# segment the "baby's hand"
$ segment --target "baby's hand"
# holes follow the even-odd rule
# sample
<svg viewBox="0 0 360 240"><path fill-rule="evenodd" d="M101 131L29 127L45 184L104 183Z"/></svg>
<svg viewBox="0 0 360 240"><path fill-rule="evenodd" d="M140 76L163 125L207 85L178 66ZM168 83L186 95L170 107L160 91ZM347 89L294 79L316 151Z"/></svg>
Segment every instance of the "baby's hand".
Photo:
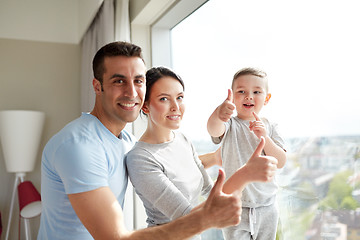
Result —
<svg viewBox="0 0 360 240"><path fill-rule="evenodd" d="M230 119L236 107L235 106L233 102L233 94L231 89L228 89L228 95L224 102L219 106L217 110L218 112L218 116L221 121L226 122Z"/></svg>
<svg viewBox="0 0 360 240"><path fill-rule="evenodd" d="M262 135L265 139L267 134L266 131L266 129L264 124L255 112L253 112L253 114L256 120L254 121L250 121L249 127L251 131L253 131L256 136L260 139Z"/></svg>

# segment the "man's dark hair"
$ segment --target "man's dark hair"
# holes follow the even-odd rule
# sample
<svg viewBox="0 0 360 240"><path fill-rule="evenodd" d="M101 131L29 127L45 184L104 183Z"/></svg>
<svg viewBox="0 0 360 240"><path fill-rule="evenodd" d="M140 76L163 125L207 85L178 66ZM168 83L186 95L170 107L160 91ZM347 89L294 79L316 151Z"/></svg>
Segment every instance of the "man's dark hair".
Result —
<svg viewBox="0 0 360 240"><path fill-rule="evenodd" d="M103 75L105 71L104 61L105 57L125 56L128 57L137 57L141 58L144 63L146 63L145 62L142 56L142 49L138 46L134 44L126 42L119 41L117 42L113 42L106 45L99 49L95 55L92 62L93 66L93 70L94 78L101 82L101 86L103 82Z"/></svg>

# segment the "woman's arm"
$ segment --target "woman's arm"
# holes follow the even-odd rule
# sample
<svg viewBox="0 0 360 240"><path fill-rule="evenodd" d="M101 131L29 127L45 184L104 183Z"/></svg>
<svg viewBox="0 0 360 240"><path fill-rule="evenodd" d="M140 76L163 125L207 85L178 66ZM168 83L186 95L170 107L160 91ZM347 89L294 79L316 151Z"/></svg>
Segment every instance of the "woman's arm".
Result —
<svg viewBox="0 0 360 240"><path fill-rule="evenodd" d="M262 136L259 144L251 157L245 165L237 170L225 183L223 189L224 193L232 193L238 190L242 191L249 182L258 181L263 182L270 181L276 172L277 167L277 159L273 157L269 156L261 156L262 151L265 145L265 140Z"/></svg>
<svg viewBox="0 0 360 240"><path fill-rule="evenodd" d="M209 168L215 165L222 166L221 151L221 147L219 147L215 152L211 152L206 154L200 155L199 154L199 159L200 159L205 169Z"/></svg>

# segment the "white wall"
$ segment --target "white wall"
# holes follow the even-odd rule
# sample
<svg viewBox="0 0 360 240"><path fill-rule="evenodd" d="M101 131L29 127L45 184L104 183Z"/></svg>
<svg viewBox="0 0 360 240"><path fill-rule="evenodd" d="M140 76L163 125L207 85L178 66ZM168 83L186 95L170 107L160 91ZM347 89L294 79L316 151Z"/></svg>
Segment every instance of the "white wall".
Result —
<svg viewBox="0 0 360 240"><path fill-rule="evenodd" d="M78 44L99 8L103 0L70 0L50 1L46 0L26 1L0 0L0 38L27 40L51 42L64 43L71 43Z"/></svg>
<svg viewBox="0 0 360 240"><path fill-rule="evenodd" d="M61 129L67 122L79 116L80 112L80 99L79 94L80 90L79 77L80 48L78 44L69 44L49 43L30 41L0 39L0 110L36 110L45 112L46 116L43 134L38 154L37 162L34 171L26 175L26 179L32 181L37 189L40 191L40 169L41 153L44 146L51 136ZM2 150L0 146L0 210L2 215L3 231L1 238L5 238L10 201L14 179L14 175L6 172ZM18 207L16 198L15 212L11 226L10 239L17 239L18 221ZM36 239L37 233L39 226L39 217L30 220L32 235L32 239Z"/></svg>
<svg viewBox="0 0 360 240"><path fill-rule="evenodd" d="M80 49L79 41L103 0L81 0L75 1L71 0L51 1L44 0L28 1L21 1L21 6L17 5L20 1L6 0L0 0L0 110L19 109L44 111L46 115L44 130L38 154L38 160L34 171L28 174L26 178L34 183L35 187L40 191L40 160L42 150L48 140L67 123L80 115ZM141 46L144 52L144 58L148 67L152 66L151 54L150 26L175 2L180 0L130 0L131 26L131 36L132 42ZM6 172L1 146L0 148L0 210L2 215L3 231L1 239L4 239L7 223L11 192L13 187L14 176ZM12 221L10 239L17 239L18 212L16 212ZM30 220L32 234L32 238L36 239L39 223L39 217ZM146 125L142 119L139 124L134 126L135 135L140 136ZM144 227L143 216L137 223L137 227ZM36 7L39 3L44 4L40 7ZM141 208L142 203L137 203ZM88 4L88 8L84 6Z"/></svg>

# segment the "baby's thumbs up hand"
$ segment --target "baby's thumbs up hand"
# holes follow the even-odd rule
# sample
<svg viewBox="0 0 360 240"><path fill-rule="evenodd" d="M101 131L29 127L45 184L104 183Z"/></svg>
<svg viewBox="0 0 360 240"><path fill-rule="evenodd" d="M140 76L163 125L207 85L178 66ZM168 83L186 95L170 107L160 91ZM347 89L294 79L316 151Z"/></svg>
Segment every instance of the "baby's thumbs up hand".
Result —
<svg viewBox="0 0 360 240"><path fill-rule="evenodd" d="M232 103L233 103L233 94L232 89L228 89L228 95L226 99L228 101Z"/></svg>
<svg viewBox="0 0 360 240"><path fill-rule="evenodd" d="M229 121L229 120L233 114L234 111L236 107L235 106L233 102L233 93L231 89L228 89L228 93L227 97L223 103L218 107L218 116L221 121L225 122Z"/></svg>

